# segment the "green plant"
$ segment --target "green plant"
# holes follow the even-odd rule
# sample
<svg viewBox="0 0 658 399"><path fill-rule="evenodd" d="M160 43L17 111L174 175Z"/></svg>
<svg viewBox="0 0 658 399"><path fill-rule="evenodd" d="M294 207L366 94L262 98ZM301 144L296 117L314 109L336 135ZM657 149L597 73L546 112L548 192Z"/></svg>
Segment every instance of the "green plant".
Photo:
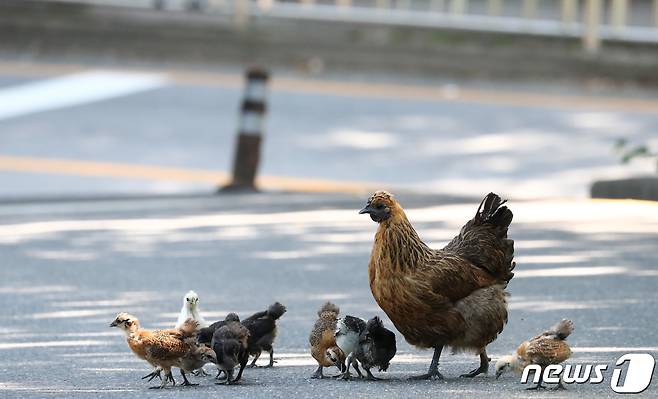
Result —
<svg viewBox="0 0 658 399"><path fill-rule="evenodd" d="M628 139L620 138L616 140L614 147L616 152L621 155L621 162L625 164L636 158L654 158L658 162L658 153L651 151L648 145L644 144L634 144L630 143ZM657 172L658 170L658 163L657 164Z"/></svg>

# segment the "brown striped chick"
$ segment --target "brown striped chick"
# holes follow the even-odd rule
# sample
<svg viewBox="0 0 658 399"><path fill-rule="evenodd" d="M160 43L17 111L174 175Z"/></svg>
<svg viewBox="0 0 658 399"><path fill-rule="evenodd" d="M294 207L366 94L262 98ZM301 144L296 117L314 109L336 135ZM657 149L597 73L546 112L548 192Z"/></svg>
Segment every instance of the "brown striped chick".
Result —
<svg viewBox="0 0 658 399"><path fill-rule="evenodd" d="M542 370L549 365L559 364L571 357L571 349L565 339L574 331L573 321L564 319L553 327L528 341L523 342L512 355L502 357L496 364L496 379L506 371L511 370L519 374L521 374L526 366L533 364L541 366ZM542 378L541 376L537 385L528 389L536 390L545 388L542 384ZM555 389L564 389L561 380Z"/></svg>
<svg viewBox="0 0 658 399"><path fill-rule="evenodd" d="M151 379L159 374L159 368L165 372L165 377L160 385L152 388L165 388L170 382L175 385L171 371L171 367L179 367L184 380L183 385L191 385L186 377L183 362L184 358L196 350L195 337L198 322L191 319L187 320L179 329L157 330L148 330L141 328L138 318L126 313L119 313L110 326L118 328L123 331L126 336L129 347L136 356L146 361L157 370L150 375Z"/></svg>
<svg viewBox="0 0 658 399"><path fill-rule="evenodd" d="M339 307L327 301L318 311L318 318L315 323L309 337L312 357L318 362L318 367L310 378L324 378L323 373L323 367L337 366L341 372L346 371L345 362L345 356L341 349L336 345L335 332L337 324L337 317L339 313Z"/></svg>

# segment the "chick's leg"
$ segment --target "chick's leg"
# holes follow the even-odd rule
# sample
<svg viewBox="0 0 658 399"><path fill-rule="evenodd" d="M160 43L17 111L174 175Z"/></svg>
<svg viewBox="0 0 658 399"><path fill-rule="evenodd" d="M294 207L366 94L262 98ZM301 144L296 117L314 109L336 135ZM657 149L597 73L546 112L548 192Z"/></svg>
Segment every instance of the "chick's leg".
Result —
<svg viewBox="0 0 658 399"><path fill-rule="evenodd" d="M489 359L486 353L486 349L480 353L480 366L477 368L466 374L463 374L459 377L470 378L471 378L476 376L480 374L487 374L489 366Z"/></svg>
<svg viewBox="0 0 658 399"><path fill-rule="evenodd" d="M268 365L265 367L273 367L273 366L276 361L274 359L273 352L274 352L272 347L270 347L269 351L269 355L270 359Z"/></svg>
<svg viewBox="0 0 658 399"><path fill-rule="evenodd" d="M351 379L350 366L352 365L353 353L350 353L347 358L346 360L346 364L347 366L345 371L336 378L339 378L345 380L349 380Z"/></svg>
<svg viewBox="0 0 658 399"><path fill-rule="evenodd" d="M371 373L370 369L364 368L365 372L366 370L367 375L366 379L372 381L381 380L381 379L376 377Z"/></svg>
<svg viewBox="0 0 658 399"><path fill-rule="evenodd" d="M352 362L352 364L359 377L360 378L364 378L363 374L362 374L360 369L359 368L358 363L356 359L353 359Z"/></svg>
<svg viewBox="0 0 658 399"><path fill-rule="evenodd" d="M251 368L257 367L256 363L259 358L261 354L259 351L254 357L252 362L251 363L248 367Z"/></svg>
<svg viewBox="0 0 658 399"><path fill-rule="evenodd" d="M441 379L445 378L438 370L439 361L443 347L443 345L435 347L434 354L430 366L427 373L422 375L416 376L409 378L412 380L423 380L435 378Z"/></svg>
<svg viewBox="0 0 658 399"><path fill-rule="evenodd" d="M196 386L200 384L194 384L190 383L186 376L186 375L183 369L180 369L180 372L184 380L183 384L180 385L185 386Z"/></svg>
<svg viewBox="0 0 658 399"><path fill-rule="evenodd" d="M546 389L546 387L542 385L543 379L543 367L540 371L540 374L539 379L537 385L533 387L527 388L527 390L535 390Z"/></svg>
<svg viewBox="0 0 658 399"><path fill-rule="evenodd" d="M142 377L141 379L148 379L148 382L152 381L153 379L157 377L161 380L162 380L161 374L162 370L162 369L158 367L151 373Z"/></svg>

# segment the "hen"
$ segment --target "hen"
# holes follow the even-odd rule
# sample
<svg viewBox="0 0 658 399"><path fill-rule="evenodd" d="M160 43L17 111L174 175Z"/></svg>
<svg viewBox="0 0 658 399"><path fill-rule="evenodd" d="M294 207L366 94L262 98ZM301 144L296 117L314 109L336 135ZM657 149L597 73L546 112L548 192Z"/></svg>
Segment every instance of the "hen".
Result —
<svg viewBox="0 0 658 399"><path fill-rule="evenodd" d="M370 380L379 380L371 374L370 368L378 367L380 372L388 369L391 359L395 356L397 348L395 334L391 331L385 328L380 318L375 316L366 323L365 330L361 333L359 345L355 352L355 358L359 361L366 372L367 376L366 378Z"/></svg>
<svg viewBox="0 0 658 399"><path fill-rule="evenodd" d="M437 369L443 346L449 346L456 350L474 351L480 355L480 367L462 376L472 377L488 371L489 360L486 353L486 346L495 340L507 321L506 285L513 278L514 242L506 237L513 215L498 195L490 193L482 201L473 219L467 222L456 237L441 250L432 249L423 242L407 218L403 209L392 195L378 190L359 213L367 213L378 226L368 267L370 288L376 301L409 343L421 348L434 348L434 353L428 372L414 379L443 378Z"/></svg>
<svg viewBox="0 0 658 399"><path fill-rule="evenodd" d="M502 374L508 370L512 370L520 374L527 365L534 364L541 366L542 369L550 365L562 363L571 356L571 350L565 339L572 333L574 328L571 320L564 319L550 329L531 339L522 343L512 355L502 357L496 364L496 378L499 378ZM541 389L545 387L541 385L542 381L541 375L536 386L528 389ZM556 388L561 389L565 389L560 380Z"/></svg>
<svg viewBox="0 0 658 399"><path fill-rule="evenodd" d="M255 356L249 367L256 367L256 362L260 356L262 351L264 350L269 352L269 364L265 367L273 367L274 363L273 347L272 345L277 333L276 321L286 312L286 307L278 302L274 302L267 310L255 313L241 322L249 330L250 334L248 346L248 351L251 356Z"/></svg>
<svg viewBox="0 0 658 399"><path fill-rule="evenodd" d="M311 351L312 357L318 362L318 367L310 378L324 378L323 373L323 367L337 366L342 373L347 369L344 364L345 356L341 350L336 344L335 333L339 311L337 306L327 301L318 311L318 318L315 323L309 337L309 342L311 346Z"/></svg>
<svg viewBox="0 0 658 399"><path fill-rule="evenodd" d="M135 355L151 364L156 370L148 376L154 377L160 374L160 369L165 371L165 377L162 381L161 385L153 388L164 388L170 382L176 385L171 372L171 367L179 367L184 380L184 385L191 385L185 375L185 371L192 371L184 363L187 357L196 351L196 329L199 323L189 318L179 329L159 330L150 330L142 329L137 318L127 313L119 313L110 326L118 328L126 334L127 342L130 348Z"/></svg>

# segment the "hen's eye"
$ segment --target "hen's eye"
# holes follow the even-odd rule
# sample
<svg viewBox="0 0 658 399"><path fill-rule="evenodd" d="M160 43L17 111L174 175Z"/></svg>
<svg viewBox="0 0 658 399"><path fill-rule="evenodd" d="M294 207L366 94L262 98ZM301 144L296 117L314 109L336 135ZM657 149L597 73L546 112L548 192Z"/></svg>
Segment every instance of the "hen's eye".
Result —
<svg viewBox="0 0 658 399"><path fill-rule="evenodd" d="M385 207L384 206L381 202L380 204L377 204L376 207L377 209L381 209Z"/></svg>

